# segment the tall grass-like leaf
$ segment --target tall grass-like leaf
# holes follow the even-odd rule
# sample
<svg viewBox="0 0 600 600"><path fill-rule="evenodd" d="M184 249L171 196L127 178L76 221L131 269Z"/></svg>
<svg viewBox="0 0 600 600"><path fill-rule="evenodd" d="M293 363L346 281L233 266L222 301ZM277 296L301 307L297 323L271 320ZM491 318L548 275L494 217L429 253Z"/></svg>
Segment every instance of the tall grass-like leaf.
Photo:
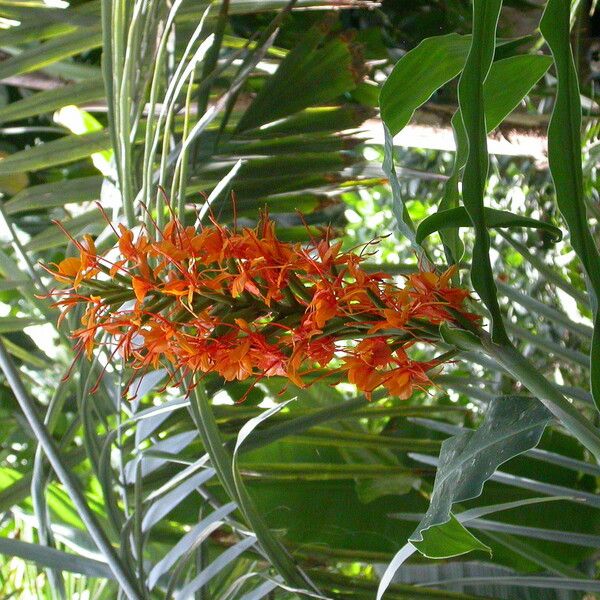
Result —
<svg viewBox="0 0 600 600"><path fill-rule="evenodd" d="M570 44L570 5L560 0L549 0L540 25L540 29L550 48L555 62L558 81L556 100L548 131L548 144L549 162L556 192L557 204L569 228L571 245L577 254L586 273L594 311L594 332L590 357L591 375L591 389L596 405L600 410L600 253L588 225L583 185L581 142L581 107L576 69Z"/></svg>
<svg viewBox="0 0 600 600"><path fill-rule="evenodd" d="M41 69L60 60L101 46L102 42L102 34L99 26L83 29L37 46L31 49L25 50L0 64L0 80L16 75Z"/></svg>
<svg viewBox="0 0 600 600"><path fill-rule="evenodd" d="M484 83L491 67L494 53L496 27L503 0L473 0L473 31L471 48L458 86L459 104L469 149L463 177L463 202L473 224L475 235L471 272L473 286L491 313L492 319L492 337L495 342L508 342L499 307L493 273L489 257L490 241L484 209L484 193L486 185L488 169L487 134L484 100Z"/></svg>
<svg viewBox="0 0 600 600"><path fill-rule="evenodd" d="M130 573L125 567L87 503L79 483L65 464L58 449L36 411L14 365L0 340L0 365L17 399L49 462L67 491L87 529L102 553L123 590L131 600L137 600L140 596L137 583Z"/></svg>
<svg viewBox="0 0 600 600"><path fill-rule="evenodd" d="M103 180L101 176L91 176L27 187L9 200L3 205L7 215L14 215L33 210L46 209L62 206L66 204L90 202L99 199Z"/></svg>
<svg viewBox="0 0 600 600"><path fill-rule="evenodd" d="M71 135L22 150L0 161L0 175L11 174L27 171L34 171L69 163L89 156L94 153L110 150L110 140L109 133L105 131L96 132L80 135Z"/></svg>
<svg viewBox="0 0 600 600"><path fill-rule="evenodd" d="M251 526L262 547L276 569L290 585L303 589L316 589L303 572L296 566L285 548L264 523L263 518L257 510L245 486L235 463L238 451L246 438L258 424L272 414L274 410L267 411L258 417L249 421L240 432L232 456L224 446L207 396L203 387L199 383L194 390L195 402L191 404L195 414L195 421L204 444L219 478L228 494L238 505ZM275 407L279 410L283 405Z"/></svg>
<svg viewBox="0 0 600 600"><path fill-rule="evenodd" d="M221 554L208 566L180 590L174 597L178 600L186 600L203 587L215 576L240 556L244 552L250 549L258 540L254 535L250 535L226 550Z"/></svg>
<svg viewBox="0 0 600 600"><path fill-rule="evenodd" d="M177 560L183 555L189 552L192 548L203 540L215 530L223 524L223 519L236 509L236 504L231 502L218 508L203 519L181 538L157 564L151 570L148 577L148 585L151 590L154 587L160 577L173 567Z"/></svg>
<svg viewBox="0 0 600 600"><path fill-rule="evenodd" d="M0 536L0 554L8 556L15 556L49 568L83 574L89 577L115 578L107 563L102 562L74 554L64 552L37 544L29 543Z"/></svg>
<svg viewBox="0 0 600 600"><path fill-rule="evenodd" d="M16 120L51 112L68 105L76 105L102 99L104 95L104 88L101 82L92 79L63 86L50 90L37 93L3 107L0 113L0 123Z"/></svg>

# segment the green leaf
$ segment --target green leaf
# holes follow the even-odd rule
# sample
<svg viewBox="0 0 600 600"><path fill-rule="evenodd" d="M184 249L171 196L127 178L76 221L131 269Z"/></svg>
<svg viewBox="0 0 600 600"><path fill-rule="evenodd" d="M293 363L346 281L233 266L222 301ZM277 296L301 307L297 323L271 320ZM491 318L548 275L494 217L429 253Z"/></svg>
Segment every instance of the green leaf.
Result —
<svg viewBox="0 0 600 600"><path fill-rule="evenodd" d="M475 229L475 240L471 268L471 277L473 286L488 309L492 318L492 338L497 343L509 341L503 326L492 269L489 256L490 240L487 228L484 209L484 193L486 185L489 162L487 147L487 132L484 105L484 83L491 67L494 53L496 27L500 12L502 0L474 0L473 9L473 32L471 48L458 85L459 104L469 149L463 177L463 202Z"/></svg>
<svg viewBox="0 0 600 600"><path fill-rule="evenodd" d="M95 577L113 580L114 576L106 563L75 554L71 554L41 545L0 537L0 554L7 556L15 556L27 561L31 561L42 567L48 567L85 575L89 577Z"/></svg>
<svg viewBox="0 0 600 600"><path fill-rule="evenodd" d="M101 230L104 222L102 215L97 209L94 209L67 220L63 221L62 224L72 237L76 239L81 236L84 232ZM64 233L55 224L51 224L48 228L32 238L24 246L25 250L32 252L37 252L48 249L63 246L68 242Z"/></svg>
<svg viewBox="0 0 600 600"><path fill-rule="evenodd" d="M443 442L429 510L409 540L421 551L421 544L426 540L427 555L432 557L431 546L435 541L435 529L451 521L452 504L475 498L481 494L484 484L501 464L537 445L546 426L553 418L540 402L531 398L516 396L499 396L490 404L483 423L478 430L461 433ZM443 546L449 554L439 553L436 558L452 556L452 552L464 553L464 538L460 538L460 542L455 548L449 543ZM425 531L434 529L427 537L423 535ZM447 537L444 530L440 535Z"/></svg>
<svg viewBox="0 0 600 600"><path fill-rule="evenodd" d="M0 161L0 175L19 173L25 171L33 171L56 166L86 158L92 154L110 149L110 135L106 130L82 135L68 135L60 139L37 145L15 153Z"/></svg>
<svg viewBox="0 0 600 600"><path fill-rule="evenodd" d="M3 107L0 113L0 123L17 120L52 112L67 105L76 105L102 99L104 95L104 88L101 81L93 80L76 83L37 93Z"/></svg>
<svg viewBox="0 0 600 600"><path fill-rule="evenodd" d="M0 333L6 333L10 332L21 331L25 328L30 326L35 325L43 324L45 321L41 319L33 318L3 317L0 317Z"/></svg>
<svg viewBox="0 0 600 600"><path fill-rule="evenodd" d="M540 25L540 29L552 52L558 79L557 96L548 131L548 151L550 168L555 187L558 206L569 228L571 245L580 259L588 280L594 313L594 331L590 356L591 378L591 390L596 405L600 410L600 254L588 224L583 184L581 141L581 106L577 74L570 43L570 6L560 0L549 0Z"/></svg>
<svg viewBox="0 0 600 600"><path fill-rule="evenodd" d="M290 115L310 106L328 102L355 87L357 82L353 69L353 61L352 50L349 42L338 37L326 40L332 24L319 22L309 30L296 47L290 51L273 76L269 78L253 102L244 114L238 126L238 131L245 131Z"/></svg>
<svg viewBox="0 0 600 600"><path fill-rule="evenodd" d="M99 199L103 180L102 176L93 176L60 181L29 187L18 193L5 204L4 208L7 214L11 215L29 211L63 206L70 203L82 203Z"/></svg>
<svg viewBox="0 0 600 600"><path fill-rule="evenodd" d="M484 83L484 106L486 121L486 130L488 134L504 120L549 68L549 57L534 55L519 55L494 62ZM451 119L457 149L452 172L446 184L443 197L439 205L439 211L457 207L460 199L458 186L461 171L467 160L469 147L459 109ZM448 249L454 262L460 262L464 247L456 231L442 231L441 236L444 244Z"/></svg>
<svg viewBox="0 0 600 600"><path fill-rule="evenodd" d="M550 233L552 241L556 243L562 239L562 233L560 229L552 224L528 217L521 216L505 211L485 207L484 210L486 226L490 228L523 227L541 229ZM465 207L458 207L439 211L423 220L419 225L416 235L416 240L419 244L427 237L436 231L464 227L471 227L472 223Z"/></svg>
<svg viewBox="0 0 600 600"><path fill-rule="evenodd" d="M415 110L429 99L435 91L459 74L465 63L471 41L469 36L463 36L455 33L426 39L399 60L381 89L379 101L382 119L389 129L392 136L400 132L410 120Z"/></svg>
<svg viewBox="0 0 600 600"><path fill-rule="evenodd" d="M380 477L373 479L361 479L356 482L356 492L361 502L367 504L381 497L388 495L400 495L407 494L412 488L417 486L420 480L412 474L405 474L391 475L384 477Z"/></svg>
<svg viewBox="0 0 600 600"><path fill-rule="evenodd" d="M450 518L447 522L425 530L421 533L422 539L420 542L410 541L422 555L433 559L448 558L465 554L470 552L479 550L487 553L491 556L491 549L472 534L457 520L455 516L450 514Z"/></svg>
<svg viewBox="0 0 600 600"><path fill-rule="evenodd" d="M425 257L422 247L416 242L416 230L415 226L403 200L399 182L396 171L394 161L394 157L393 136L384 121L384 159L382 168L388 180L392 194L392 208L396 220L396 224L401 234L409 240L413 248L421 260Z"/></svg>
<svg viewBox="0 0 600 600"><path fill-rule="evenodd" d="M440 335L445 342L462 350L473 351L480 352L482 347L480 340L472 332L454 327L449 326L447 323L443 323L440 327Z"/></svg>
<svg viewBox="0 0 600 600"><path fill-rule="evenodd" d="M519 55L495 61L491 67L484 84L484 103L486 123L486 128L488 133L497 127L503 121L505 117L513 111L536 83L540 80L547 71L552 63L550 57L539 55Z"/></svg>
<svg viewBox="0 0 600 600"><path fill-rule="evenodd" d="M257 509L244 484L236 464L237 453L245 440L259 423L269 417L275 411L271 409L252 419L241 429L232 455L224 446L215 418L203 385L199 382L194 389L194 401L191 406L193 416L201 438L210 457L212 465L230 498L237 503L263 548L273 565L289 584L303 589L307 587L315 589L306 576L295 564L288 552L266 525L262 515ZM278 410L285 405L278 405L274 408Z"/></svg>
<svg viewBox="0 0 600 600"><path fill-rule="evenodd" d="M422 105L440 88L459 74L465 63L472 38L452 33L426 39L399 60L382 87L379 100L382 119L387 125L393 136L402 130L410 120L416 109ZM488 122L488 131L493 130L516 106L548 69L552 62L549 57L537 55L515 55L495 62L485 83L485 109Z"/></svg>
<svg viewBox="0 0 600 600"><path fill-rule="evenodd" d="M67 34L43 44L38 45L4 61L0 65L0 80L19 74L39 70L63 59L101 46L102 38L100 27L96 26Z"/></svg>

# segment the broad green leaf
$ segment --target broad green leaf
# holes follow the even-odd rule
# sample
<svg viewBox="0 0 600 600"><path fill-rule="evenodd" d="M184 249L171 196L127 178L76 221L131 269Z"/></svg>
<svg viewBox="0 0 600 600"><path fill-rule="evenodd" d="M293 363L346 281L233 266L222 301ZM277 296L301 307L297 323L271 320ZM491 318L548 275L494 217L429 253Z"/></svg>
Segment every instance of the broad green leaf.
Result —
<svg viewBox="0 0 600 600"><path fill-rule="evenodd" d="M544 230L550 233L553 243L562 240L562 233L560 229L549 223L540 221L529 217L521 216L505 211L485 207L484 210L486 226L492 228L501 228L524 227ZM446 229L465 227L471 227L472 223L464 206L435 212L420 223L416 233L416 240L419 244L432 233Z"/></svg>
<svg viewBox="0 0 600 600"><path fill-rule="evenodd" d="M441 87L459 74L465 63L472 38L453 33L447 35L428 38L400 59L382 87L379 100L382 118L393 135L401 131L410 120L416 109L423 104ZM485 108L489 131L493 129L517 106L520 101L549 68L551 61L550 57L535 55L519 55L497 60L494 64L485 85Z"/></svg>
<svg viewBox="0 0 600 600"><path fill-rule="evenodd" d="M540 25L540 29L552 52L558 79L557 95L548 131L548 151L550 168L555 187L558 206L569 228L571 245L577 254L586 273L594 312L594 331L590 356L591 380L591 389L596 405L600 410L600 253L588 225L586 203L584 197L581 144L581 107L577 71L572 54L570 32L570 5L560 0L549 0Z"/></svg>
<svg viewBox="0 0 600 600"><path fill-rule="evenodd" d="M490 239L486 223L484 208L484 193L486 185L489 162L487 147L487 133L484 103L484 83L491 67L494 53L496 27L503 0L474 0L473 9L473 33L470 51L458 85L459 104L462 116L464 128L469 144L469 149L463 177L463 202L475 229L475 238L471 268L471 279L474 288L490 312L492 319L492 337L495 342L508 342L499 307L493 273L489 257Z"/></svg>
<svg viewBox="0 0 600 600"><path fill-rule="evenodd" d="M453 504L475 498L481 494L484 484L494 473L498 466L537 445L546 426L553 418L540 402L531 398L515 396L500 396L493 401L488 408L484 421L478 430L461 433L443 442L430 507L410 539L411 543L421 550L420 545L425 539L423 532L433 529L427 539L433 544L436 528L449 522L451 518ZM441 553L435 557L440 558L454 555ZM453 553L453 546L449 544L445 551ZM463 546L456 546L458 551L464 552Z"/></svg>
<svg viewBox="0 0 600 600"><path fill-rule="evenodd" d="M379 101L382 119L389 129L392 136L396 135L410 120L415 110L429 99L435 91L458 75L463 67L470 47L470 36L463 36L455 33L426 39L399 60L382 87Z"/></svg>
<svg viewBox="0 0 600 600"><path fill-rule="evenodd" d="M411 542L423 556L434 559L447 558L458 556L475 551L480 551L485 552L491 556L491 549L474 536L458 521L454 515L450 514L449 520L439 525L423 530L420 534L422 539L418 542L411 538Z"/></svg>
<svg viewBox="0 0 600 600"><path fill-rule="evenodd" d="M484 84L484 103L486 127L488 133L495 129L518 105L531 89L543 76L547 71L552 63L550 57L539 55L525 54L494 61Z"/></svg>
<svg viewBox="0 0 600 600"><path fill-rule="evenodd" d="M549 57L534 55L518 55L493 62L484 84L484 105L487 134L496 128L517 105L549 68ZM458 207L460 197L458 187L461 171L465 164L468 156L468 142L465 133L460 110L458 110L451 120L457 149L451 175L445 186L444 195L439 205L439 211ZM444 244L448 249L453 262L460 262L464 248L457 231L442 231L441 236Z"/></svg>

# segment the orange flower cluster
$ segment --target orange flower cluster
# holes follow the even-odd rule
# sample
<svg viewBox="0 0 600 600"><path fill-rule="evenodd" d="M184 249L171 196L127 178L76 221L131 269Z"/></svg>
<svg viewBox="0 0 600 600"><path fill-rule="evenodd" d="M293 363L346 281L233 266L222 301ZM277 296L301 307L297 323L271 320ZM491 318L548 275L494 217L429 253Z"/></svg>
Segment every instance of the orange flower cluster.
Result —
<svg viewBox="0 0 600 600"><path fill-rule="evenodd" d="M276 235L274 222L264 215L255 229L227 229L213 220L207 227L185 227L174 217L153 241L143 230L138 235L121 225L114 232L119 242L112 250L99 255L90 236L76 243L80 256L68 258L47 269L59 281L68 284L68 288L52 292L59 300L55 303L66 310L83 302L86 306L81 328L73 332L80 351L90 356L105 333L113 355L118 352L136 372L150 368L166 367L175 382L187 381L189 375L215 373L228 381L280 376L301 387L309 384L326 367L368 395L382 385L390 394L405 399L431 383L426 372L441 362L437 359L426 362L411 359L406 351L417 342L435 342L438 324L454 321L457 314L475 320L462 306L469 292L450 285L451 270L441 275L426 270L408 275L402 288L386 273L371 273L362 268L363 255L342 251L340 242L333 243L326 238L306 244L281 242Z"/></svg>

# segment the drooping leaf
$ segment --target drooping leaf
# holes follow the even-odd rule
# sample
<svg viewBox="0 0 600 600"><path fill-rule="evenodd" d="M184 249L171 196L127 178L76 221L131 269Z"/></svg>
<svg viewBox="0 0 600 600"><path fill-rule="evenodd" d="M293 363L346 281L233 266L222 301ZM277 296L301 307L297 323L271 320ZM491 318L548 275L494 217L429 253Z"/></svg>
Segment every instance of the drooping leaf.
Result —
<svg viewBox="0 0 600 600"><path fill-rule="evenodd" d="M382 119L389 129L392 136L396 135L410 120L415 110L424 103L441 87L459 74L465 63L470 44L470 36L463 36L455 33L426 39L399 60L382 87L379 101Z"/></svg>
<svg viewBox="0 0 600 600"><path fill-rule="evenodd" d="M562 233L560 229L552 224L528 217L518 215L505 211L485 207L484 210L486 226L491 228L522 227L540 229L549 232L554 243L562 240ZM457 207L450 209L439 211L428 217L420 223L416 233L416 240L419 244L432 233L446 229L465 227L471 227L472 223L465 207Z"/></svg>
<svg viewBox="0 0 600 600"><path fill-rule="evenodd" d="M0 536L0 554L7 556L15 556L27 561L31 561L42 567L49 567L85 575L89 577L95 577L111 579L114 577L109 567L106 563L79 555L64 552L38 544L29 543Z"/></svg>
<svg viewBox="0 0 600 600"><path fill-rule="evenodd" d="M469 149L463 177L463 202L475 229L475 240L471 268L471 278L474 288L490 312L492 320L492 337L495 342L508 342L500 311L489 254L490 238L486 223L484 208L484 195L488 170L487 133L484 103L484 83L491 67L494 53L496 27L503 0L473 0L473 31L472 42L467 60L458 85L459 104Z"/></svg>
<svg viewBox="0 0 600 600"><path fill-rule="evenodd" d="M596 405L600 410L600 253L588 225L586 204L584 197L581 143L581 105L577 73L571 48L570 29L570 6L559 0L549 0L540 24L540 29L552 52L558 79L557 95L548 131L548 151L550 168L555 187L557 203L569 229L571 245L579 257L586 274L594 312L594 333L590 355L591 389Z"/></svg>
<svg viewBox="0 0 600 600"><path fill-rule="evenodd" d="M517 396L500 396L490 404L483 423L477 430L461 433L443 442L440 458L429 509L409 540L421 551L421 542L429 540L425 547L432 558L431 545L435 537L435 529L451 520L452 504L478 497L482 492L484 484L499 466L508 460L536 446L547 424L551 421L552 417L548 410L535 399ZM443 552L436 557L452 556L453 548L451 544ZM423 533L428 530L433 530L426 539ZM455 548L460 551L465 549L462 545Z"/></svg>

